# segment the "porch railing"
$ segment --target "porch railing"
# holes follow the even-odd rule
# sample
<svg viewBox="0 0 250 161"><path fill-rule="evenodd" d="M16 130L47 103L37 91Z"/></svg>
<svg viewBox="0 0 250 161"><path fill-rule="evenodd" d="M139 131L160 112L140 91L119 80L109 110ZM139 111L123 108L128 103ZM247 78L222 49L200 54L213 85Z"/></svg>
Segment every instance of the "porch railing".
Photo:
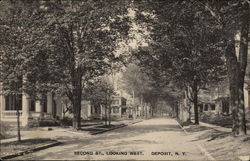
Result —
<svg viewBox="0 0 250 161"><path fill-rule="evenodd" d="M2 117L9 118L17 117L17 111L2 111ZM20 116L22 116L22 111L19 111Z"/></svg>

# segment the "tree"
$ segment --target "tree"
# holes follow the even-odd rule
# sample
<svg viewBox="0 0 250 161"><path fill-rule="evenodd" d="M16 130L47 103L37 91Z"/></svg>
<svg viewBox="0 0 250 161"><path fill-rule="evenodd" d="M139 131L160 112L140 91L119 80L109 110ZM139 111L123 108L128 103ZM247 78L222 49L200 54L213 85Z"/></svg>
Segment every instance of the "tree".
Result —
<svg viewBox="0 0 250 161"><path fill-rule="evenodd" d="M122 74L122 84L123 84L122 88L128 92L129 94L133 96L133 102L135 107L135 99L136 97L139 98L140 102L140 104L143 108L145 100L146 102L144 95L145 97L146 93L150 90L150 82L149 78L143 71L140 67L135 64L129 64L126 69Z"/></svg>
<svg viewBox="0 0 250 161"><path fill-rule="evenodd" d="M10 75L7 73L13 73L8 67L8 61L15 65L19 62L18 67L21 71L19 74L27 78L25 84L26 92L37 99L41 99L42 95L50 91L67 96L72 103L74 116L73 127L76 129L80 128L80 110L83 88L87 81L92 78L98 76L103 75L107 69L109 69L112 63L119 62L122 58L118 56L114 52L117 46L118 42L123 40L124 36L128 34L129 26L129 19L127 15L127 6L128 2L116 1L117 2L94 1L90 0L86 1L35 1L31 2L23 0L23 1L12 3L22 7L21 11L8 12L5 8L6 12L2 12L6 16L3 22L2 28L3 39L5 43L2 47L2 51L9 56L4 56L4 64L7 65L3 72L5 76ZM18 40L18 47L13 42L16 37L23 39ZM14 17L16 21L11 21L6 17L10 15ZM13 23L21 30L12 29ZM9 7L9 5L5 5L4 0L2 8ZM11 59L10 57L12 53L17 54ZM27 5L30 10L23 10ZM18 55L19 60L13 62ZM27 14L24 17L20 13ZM17 51L13 52L14 48ZM111 10L110 5L113 6ZM12 40L6 38L13 38Z"/></svg>
<svg viewBox="0 0 250 161"><path fill-rule="evenodd" d="M58 73L54 76L60 78L53 82L64 86L67 90L66 93L73 105L73 115L74 113L73 127L76 129L80 128L80 111L83 88L87 81L90 79L104 74L107 68L110 68L111 63L119 60L119 58L115 56L114 51L116 48L117 41L122 39L123 35L126 35L128 30L127 24L122 22L126 21L126 3L120 1L118 2L95 1L89 0L91 1L75 1L49 2L45 3L45 8L48 7L47 12L50 13L47 18L48 28L48 35L51 40L49 44L53 53L49 59L53 65L52 67L57 69ZM112 5L112 10L110 7Z"/></svg>
<svg viewBox="0 0 250 161"><path fill-rule="evenodd" d="M183 1L169 2L164 2L156 1L158 2L147 1L147 6L151 6L153 8L146 8L147 11L152 11L148 14L153 13L156 20L149 22L144 19L153 19L150 16L143 19L139 15L139 18L148 23L148 29L151 33L151 42L149 42L149 49L143 49L138 52L139 59L144 61L144 64L159 64L155 66L149 66L152 68L158 68L166 78L166 82L172 81L176 83L179 88L188 90L190 94L189 100L194 104L195 123L199 125L198 110L198 91L207 84L218 80L219 76L223 73L223 61L221 52L218 48L219 39L216 39L216 30L210 30L210 27L203 20L202 12L203 12L202 8L194 2ZM139 2L138 1L139 7L146 5ZM156 61L156 63L147 63L151 61Z"/></svg>
<svg viewBox="0 0 250 161"><path fill-rule="evenodd" d="M123 85L122 88L135 98L135 97L139 98L141 106L144 106L144 104L147 104L151 106L151 110L155 110L157 103L157 102L162 101L162 100L171 102L177 98L177 94L173 92L172 87L165 83L167 81L158 74L162 74L159 71L155 70L156 68L142 63L136 62L137 60L133 64L129 64L122 74L122 81ZM144 111L146 114L147 115L147 111ZM145 55L141 57L145 58ZM153 115L153 111L151 114Z"/></svg>
<svg viewBox="0 0 250 161"><path fill-rule="evenodd" d="M242 135L246 134L245 108L244 105L244 96L243 92L244 84L244 80L246 72L247 60L248 53L249 19L250 10L249 8L250 2L246 0L241 0L239 1L232 1L222 2L208 1L200 4L206 9L208 13L214 20L214 24L217 25L221 32L221 40L223 43L224 54L226 59L227 69L229 82L230 92L230 105L232 110L233 124L232 131L234 135ZM238 42L239 40L239 53L237 53L235 49ZM238 41L235 37L240 34L240 38Z"/></svg>
<svg viewBox="0 0 250 161"><path fill-rule="evenodd" d="M208 27L206 31L210 31L216 33L218 40L212 41L211 45L215 45L221 52L215 54L219 56L222 52L226 60L230 90L230 102L233 114L233 133L237 135L246 133L245 122L245 115L243 101L243 88L247 58L247 47L249 27L249 1L245 0L237 1L190 1L192 2L184 1L169 2L151 1L150 0L143 3L136 1L139 9L145 11L150 11L149 14L143 14L148 16L142 20L147 20L153 15L157 15L157 21L161 22L163 27L158 27L158 39L162 40L158 42L160 46L166 47L166 43L169 37L161 37L160 35L168 35L166 34L162 34L161 29L167 32L169 24L172 24L164 20L173 18L179 24L182 22L186 22L181 25L185 30L187 26L194 27L193 30L189 30L191 34L196 33L202 33L204 28L202 27L204 25ZM239 54L236 53L235 48L235 36L239 33L241 33ZM184 38L191 38L185 43L191 43L197 40L193 36L181 37ZM195 27L193 23L198 21L202 26ZM195 43L198 44L202 44L207 43L205 39L200 39L201 43ZM170 29L171 31L175 31L175 29L176 26ZM196 38L201 38L204 36L202 35ZM183 33L181 32L173 32L176 33ZM194 17L191 15L198 15Z"/></svg>
<svg viewBox="0 0 250 161"><path fill-rule="evenodd" d="M105 108L105 125L108 125L108 121L109 123L109 127L111 124L111 109L112 97L115 93L114 88L112 84L108 79L104 77L101 77L94 80L90 81L89 82L85 89L85 96L87 100L90 100L92 105L100 108L103 107ZM101 114L102 116L102 113Z"/></svg>
<svg viewBox="0 0 250 161"><path fill-rule="evenodd" d="M13 96L15 101L15 105L17 112L17 124L18 140L21 141L20 130L19 111L21 108L21 99L20 97L23 92L35 91L35 89L29 88L26 83L21 80L25 79L24 73L27 71L27 64L30 60L34 58L37 53L37 48L32 48L38 41L39 34L35 30L31 30L37 26L37 21L39 5L38 1L29 2L21 1L16 2L8 1L0 1L0 13L1 17L0 30L1 43L0 48L1 60L0 58L1 65L0 76L0 81L3 87L1 91L3 95ZM26 51L30 53L29 57L25 56ZM32 7L27 8L30 4ZM33 36L30 35L32 32Z"/></svg>

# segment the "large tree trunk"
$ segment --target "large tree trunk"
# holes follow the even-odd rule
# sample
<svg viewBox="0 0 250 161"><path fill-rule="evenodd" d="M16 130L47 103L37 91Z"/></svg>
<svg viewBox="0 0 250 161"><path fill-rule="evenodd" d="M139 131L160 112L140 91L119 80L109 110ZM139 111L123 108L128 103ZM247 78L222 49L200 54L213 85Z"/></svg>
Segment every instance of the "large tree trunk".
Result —
<svg viewBox="0 0 250 161"><path fill-rule="evenodd" d="M240 69L240 62L237 61L237 58L235 50L235 41L233 41L227 46L226 55L227 65L228 75L230 90L230 106L232 113L233 124L232 131L234 135L239 135L246 134L245 114L244 107L243 84L244 86L244 75L242 75L242 73Z"/></svg>
<svg viewBox="0 0 250 161"><path fill-rule="evenodd" d="M249 32L249 27L250 9L249 11L250 4L248 4L246 3L244 7L244 16L242 16L242 26L241 30L240 47L239 56L240 68L239 87L239 115L240 127L239 134L243 134L243 135L247 133L246 126L245 114L244 97L244 80L246 72L248 52L248 44L249 38L248 40Z"/></svg>
<svg viewBox="0 0 250 161"><path fill-rule="evenodd" d="M197 82L195 79L192 87L193 95L194 112L195 118L195 124L197 124L198 126L199 122L199 118L198 107L198 95Z"/></svg>
<svg viewBox="0 0 250 161"><path fill-rule="evenodd" d="M73 104L74 113L73 124L73 128L77 130L81 128L81 95L78 91L77 94L78 92L78 97L76 94Z"/></svg>
<svg viewBox="0 0 250 161"><path fill-rule="evenodd" d="M73 82L72 81L73 87L73 100L72 105L73 103L73 110L74 108L73 112L74 116L73 121L73 127L76 131L77 130L81 128L81 108L82 92L82 78L79 73L79 75L76 75L76 76Z"/></svg>
<svg viewBox="0 0 250 161"><path fill-rule="evenodd" d="M245 3L245 4L242 9L244 16L242 16L241 23L241 31L240 48L239 53L236 53L235 47L235 43L234 38L231 38L231 42L229 42L227 47L226 54L226 60L227 64L228 76L230 88L230 106L232 111L232 115L233 123L232 131L234 135L245 135L246 133L245 109L244 104L244 95L243 91L244 85L244 80L246 69L247 64L248 46L249 21L249 4Z"/></svg>

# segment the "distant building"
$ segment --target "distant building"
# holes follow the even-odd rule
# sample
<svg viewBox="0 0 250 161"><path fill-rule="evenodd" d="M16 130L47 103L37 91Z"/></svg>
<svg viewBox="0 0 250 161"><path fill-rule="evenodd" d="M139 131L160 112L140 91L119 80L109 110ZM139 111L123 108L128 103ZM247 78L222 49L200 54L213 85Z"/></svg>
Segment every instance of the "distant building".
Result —
<svg viewBox="0 0 250 161"><path fill-rule="evenodd" d="M224 81L210 86L205 90L201 90L199 93L198 99L199 103L199 111L204 113L208 113L210 112L218 114L227 114L227 115L231 113L231 110L229 104L229 89L228 82L226 81Z"/></svg>
<svg viewBox="0 0 250 161"><path fill-rule="evenodd" d="M127 107L126 104L126 99L124 97L118 96L113 96L112 98L111 109L112 107L111 113L112 117L119 118L123 117L127 117L129 115L128 111L129 112Z"/></svg>

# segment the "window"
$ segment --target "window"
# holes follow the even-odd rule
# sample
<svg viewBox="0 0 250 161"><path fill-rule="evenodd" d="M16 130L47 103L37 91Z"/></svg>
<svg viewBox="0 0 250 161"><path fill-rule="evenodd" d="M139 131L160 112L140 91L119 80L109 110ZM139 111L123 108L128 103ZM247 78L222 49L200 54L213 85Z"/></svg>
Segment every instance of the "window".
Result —
<svg viewBox="0 0 250 161"><path fill-rule="evenodd" d="M204 111L208 111L208 104L205 104Z"/></svg>
<svg viewBox="0 0 250 161"><path fill-rule="evenodd" d="M215 104L211 104L211 110L214 111L215 109Z"/></svg>
<svg viewBox="0 0 250 161"><path fill-rule="evenodd" d="M10 94L6 96L5 97L5 110L18 110L16 109L22 110L22 94ZM14 81L9 82L9 84L8 84L10 88L10 90L14 90L19 89L22 87L22 77L19 77L18 80L18 82L14 82Z"/></svg>
<svg viewBox="0 0 250 161"><path fill-rule="evenodd" d="M42 102L43 112L47 112L47 98L45 97L43 101L42 99Z"/></svg>
<svg viewBox="0 0 250 161"><path fill-rule="evenodd" d="M126 106L126 99L122 98L121 99L121 105Z"/></svg>
<svg viewBox="0 0 250 161"><path fill-rule="evenodd" d="M35 111L35 100L31 100L30 103L30 111Z"/></svg>
<svg viewBox="0 0 250 161"><path fill-rule="evenodd" d="M99 106L95 106L94 109L94 113L99 114L100 114L101 110L100 112L100 107Z"/></svg>
<svg viewBox="0 0 250 161"><path fill-rule="evenodd" d="M225 113L229 114L229 101L227 100L222 100L222 112Z"/></svg>
<svg viewBox="0 0 250 161"><path fill-rule="evenodd" d="M127 110L126 108L122 108L122 112L121 110L122 114L126 114Z"/></svg>
<svg viewBox="0 0 250 161"><path fill-rule="evenodd" d="M199 104L198 106L200 110L200 112L203 112L203 104Z"/></svg>
<svg viewBox="0 0 250 161"><path fill-rule="evenodd" d="M22 110L22 96L20 93L19 95L15 96L17 95L11 95L5 96L5 110L17 110L17 108L20 110Z"/></svg>

